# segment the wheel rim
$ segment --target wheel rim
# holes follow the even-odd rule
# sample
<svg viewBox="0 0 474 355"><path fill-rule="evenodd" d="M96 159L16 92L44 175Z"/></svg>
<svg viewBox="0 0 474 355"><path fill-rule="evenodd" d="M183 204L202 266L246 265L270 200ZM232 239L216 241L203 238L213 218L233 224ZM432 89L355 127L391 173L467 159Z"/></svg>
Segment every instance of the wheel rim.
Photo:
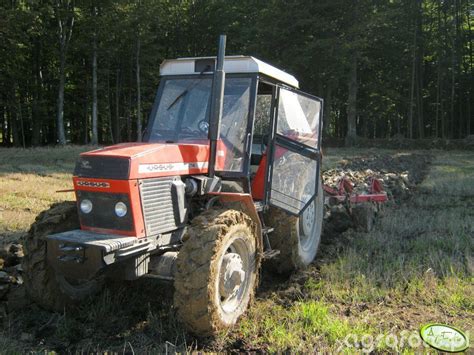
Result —
<svg viewBox="0 0 474 355"><path fill-rule="evenodd" d="M226 248L226 251L222 257L219 264L219 276L217 282L217 289L219 305L222 311L226 313L233 313L239 309L249 290L251 275L251 259L249 249L242 235L237 235L229 244Z"/></svg>
<svg viewBox="0 0 474 355"><path fill-rule="evenodd" d="M315 200L313 200L309 206L305 209L299 219L299 239L300 245L303 250L308 250L312 246L315 235L314 230L315 232L316 216L316 211ZM304 196L308 199L312 197L308 195L309 196Z"/></svg>
<svg viewBox="0 0 474 355"><path fill-rule="evenodd" d="M311 203L303 212L299 218L298 235L300 247L302 251L309 251L315 243L318 243L319 235L317 231L319 227L318 224L321 223L323 217L322 212L322 203L320 202L322 197L322 190L320 185L318 194ZM309 184L305 186L303 197L303 201L310 201L308 200L314 196L311 193L311 185ZM319 184L321 184L320 180Z"/></svg>

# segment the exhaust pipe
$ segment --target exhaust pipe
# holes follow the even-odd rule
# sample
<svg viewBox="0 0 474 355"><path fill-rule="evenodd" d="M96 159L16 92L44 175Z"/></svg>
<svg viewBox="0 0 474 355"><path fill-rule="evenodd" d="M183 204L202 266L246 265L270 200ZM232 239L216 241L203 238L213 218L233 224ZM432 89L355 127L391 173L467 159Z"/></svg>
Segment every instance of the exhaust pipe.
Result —
<svg viewBox="0 0 474 355"><path fill-rule="evenodd" d="M208 175L212 179L215 175L215 169L217 149L217 143L220 136L220 126L222 115L224 93L225 81L225 73L223 69L226 43L226 35L220 35L216 67L214 72L212 90L211 99L210 122L209 132L210 148Z"/></svg>

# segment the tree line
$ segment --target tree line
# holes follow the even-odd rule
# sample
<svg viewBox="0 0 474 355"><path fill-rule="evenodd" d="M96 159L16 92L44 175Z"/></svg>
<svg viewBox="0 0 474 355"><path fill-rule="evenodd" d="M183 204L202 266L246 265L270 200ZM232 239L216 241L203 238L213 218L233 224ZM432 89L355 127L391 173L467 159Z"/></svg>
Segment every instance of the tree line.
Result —
<svg viewBox="0 0 474 355"><path fill-rule="evenodd" d="M215 55L218 35L225 32L228 37L227 54L253 55L293 74L298 78L302 89L325 99L324 136L345 139L349 144L359 137L370 138L404 137L409 138L463 138L473 133L473 23L474 7L470 0L265 0L153 0L3 0L0 4L0 144L4 146L33 146L51 144L105 144L140 140L159 82L159 66L163 59L190 56Z"/></svg>

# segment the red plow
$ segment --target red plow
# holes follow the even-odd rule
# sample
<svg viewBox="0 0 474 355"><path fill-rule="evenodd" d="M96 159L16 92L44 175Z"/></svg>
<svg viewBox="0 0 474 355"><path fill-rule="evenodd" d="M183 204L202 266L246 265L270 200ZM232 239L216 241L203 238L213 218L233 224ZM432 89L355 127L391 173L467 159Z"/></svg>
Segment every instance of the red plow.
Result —
<svg viewBox="0 0 474 355"><path fill-rule="evenodd" d="M378 179L371 177L369 179L369 189L368 193L358 193L354 192L354 184L345 175L339 180L337 188L333 188L327 185L323 185L323 188L329 200L329 204L332 205L337 203L349 201L351 203L374 202L382 203L388 201L387 193L383 189L382 183Z"/></svg>
<svg viewBox="0 0 474 355"><path fill-rule="evenodd" d="M368 187L367 191L361 192L355 189L355 184L346 176L342 176L338 181L335 188L325 184L323 186L325 194L325 204L329 206L344 205L347 211L352 218L356 227L359 227L366 231L370 231L375 220L375 216L380 208L380 204L386 202L388 198L387 194L384 190L381 181L373 177L368 177Z"/></svg>

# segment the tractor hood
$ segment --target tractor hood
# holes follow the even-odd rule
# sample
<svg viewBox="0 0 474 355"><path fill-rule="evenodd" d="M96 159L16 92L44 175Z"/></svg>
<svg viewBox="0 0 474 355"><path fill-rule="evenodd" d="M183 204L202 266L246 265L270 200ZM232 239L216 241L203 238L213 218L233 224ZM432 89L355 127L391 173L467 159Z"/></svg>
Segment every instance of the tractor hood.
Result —
<svg viewBox="0 0 474 355"><path fill-rule="evenodd" d="M125 180L166 176L194 174L207 174L209 157L209 141L197 141L190 143L129 143L119 144L81 154L73 174L78 177Z"/></svg>

